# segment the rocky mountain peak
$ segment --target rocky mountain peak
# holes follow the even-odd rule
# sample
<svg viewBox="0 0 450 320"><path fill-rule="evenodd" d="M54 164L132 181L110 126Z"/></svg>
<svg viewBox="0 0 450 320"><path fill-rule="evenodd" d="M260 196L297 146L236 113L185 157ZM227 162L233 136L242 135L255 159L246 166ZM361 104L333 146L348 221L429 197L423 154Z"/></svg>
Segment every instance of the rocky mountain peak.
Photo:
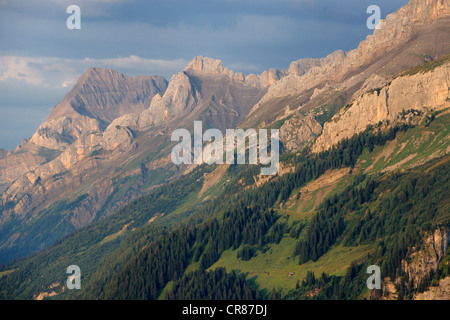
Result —
<svg viewBox="0 0 450 320"><path fill-rule="evenodd" d="M115 78L117 82L118 79L125 80L125 76L121 73L111 69L94 67L90 67L80 76L77 82L77 85L81 86L88 83L98 83L96 84L113 82Z"/></svg>
<svg viewBox="0 0 450 320"><path fill-rule="evenodd" d="M116 118L123 115L133 113L138 114L144 110L150 103L153 96L158 93L166 91L167 85L167 80L159 76L144 76L128 77L121 73L114 70L103 68L90 68L80 76L72 89L56 107L52 111L47 120L54 120L64 117L77 117L80 115L94 118L106 123L110 123Z"/></svg>
<svg viewBox="0 0 450 320"><path fill-rule="evenodd" d="M223 67L223 64L221 60L200 56L197 56L185 67L184 71L190 71L206 73L215 74L219 74L228 73L228 69Z"/></svg>
<svg viewBox="0 0 450 320"><path fill-rule="evenodd" d="M63 150L70 144L78 139L84 134L97 131L104 131L111 122L124 115L133 114L137 115L144 111L150 104L154 96L160 93L164 93L167 88L168 83L165 78L158 76L142 76L130 77L114 70L102 68L90 68L81 75L72 89L53 109L46 121L41 125L30 140L33 144L51 149Z"/></svg>
<svg viewBox="0 0 450 320"><path fill-rule="evenodd" d="M212 75L222 75L228 77L230 80L240 82L253 87L258 87L265 88L287 75L287 70L279 70L272 68L263 72L259 75L252 74L246 75L240 72L235 72L223 66L222 60L213 59L207 57L197 56L183 70L189 74Z"/></svg>

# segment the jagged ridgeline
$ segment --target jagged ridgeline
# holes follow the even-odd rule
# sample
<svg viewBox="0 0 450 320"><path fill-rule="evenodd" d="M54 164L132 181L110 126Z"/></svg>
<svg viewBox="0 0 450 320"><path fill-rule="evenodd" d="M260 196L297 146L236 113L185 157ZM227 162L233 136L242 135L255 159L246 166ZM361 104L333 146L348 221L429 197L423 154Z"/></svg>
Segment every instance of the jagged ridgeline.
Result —
<svg viewBox="0 0 450 320"><path fill-rule="evenodd" d="M443 298L449 285L450 204L448 198L450 106L450 24L449 1L411 0L408 4L384 20L381 28L350 52L337 51L322 59L304 59L293 62L287 70L272 69L259 75L245 75L228 69L218 60L198 56L168 81L158 76L128 77L113 70L94 68L87 70L32 137L10 152L0 150L0 264L0 299L392 299ZM278 175L263 177L259 165L173 165L170 155L174 143L170 141L171 133L178 128L192 129L193 123L201 119L204 128L229 129L233 128L280 129L281 153ZM65 284L67 267L74 264L82 269L82 290L68 290ZM380 266L383 289L370 291L366 285L368 265Z"/></svg>

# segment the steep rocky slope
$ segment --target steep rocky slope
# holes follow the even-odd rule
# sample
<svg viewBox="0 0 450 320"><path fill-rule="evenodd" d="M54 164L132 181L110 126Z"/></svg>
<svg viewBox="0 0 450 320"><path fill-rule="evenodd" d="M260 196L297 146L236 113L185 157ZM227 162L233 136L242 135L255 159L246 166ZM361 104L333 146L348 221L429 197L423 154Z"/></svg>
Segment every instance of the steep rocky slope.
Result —
<svg viewBox="0 0 450 320"><path fill-rule="evenodd" d="M288 120L283 124L282 129L280 133L280 138L283 143L283 146L289 151L293 151L297 150L313 141L316 137L322 133L322 126L311 116L304 117L300 114Z"/></svg>
<svg viewBox="0 0 450 320"><path fill-rule="evenodd" d="M65 234L113 212L133 198L155 186L182 173L182 168L176 167L170 160L170 133L175 129L181 127L189 128L195 119L200 119L208 126L222 129L231 128L244 119L252 107L264 94L271 80L278 73L271 71L260 76L248 75L248 81L222 66L220 60L198 57L181 72L173 76L168 84L163 78L142 76L131 78L112 70L91 68L82 75L75 86L53 110L49 117L38 129L31 139L27 139L12 153L0 159L0 210L0 256L5 260L47 246ZM33 239L34 235L43 224L47 225L39 239Z"/></svg>
<svg viewBox="0 0 450 320"><path fill-rule="evenodd" d="M374 174L378 185L372 198L367 190L375 180L361 176L366 167L345 168L324 171L308 183L293 189L284 205L272 198L273 209L276 213L277 221L266 233L260 250L255 240L253 247L257 254L243 259L238 256L243 246L230 247L236 234L243 234L243 239L264 231L257 229L253 233L247 223L231 233L229 250L219 246L220 254L208 259L209 251L187 250L189 257L181 263L176 253L175 264L183 266L183 271L174 276L170 271L162 278L165 283L197 269L201 263L215 263L210 269L221 267L245 274L269 293L272 287L282 292L282 297L302 283L308 271L314 271L318 280L323 271L336 279L324 292L333 292L333 287L346 280L344 290L349 292L356 287L364 289L367 277L365 267L357 269L358 279L352 282L346 279L353 261L363 261L374 265L374 254L385 259L391 254L384 254L381 238L389 249L402 242L405 229L413 228L412 234L425 235L423 246L420 240L409 248L416 253L408 263L415 275L422 276L421 271L440 262L448 244L448 232L443 228L431 233L424 232L430 226L448 221L448 201L446 196L449 156L428 164L417 170L380 176L381 167ZM140 270L149 266L148 259L154 259L163 266L152 270L170 270L171 265L167 258L177 247L198 242L174 238L173 234L157 240L167 224L181 216L195 218L179 233L183 237L198 226L196 213L204 211L206 222L191 234L204 235L206 244L210 238L207 225L221 227L217 220L227 215L228 207L246 200L245 206L255 199L254 194L279 194L284 187L306 176L296 169L293 175L288 172L260 185L244 177L254 177L255 171L242 169L243 177L232 172L241 168L206 166L183 176L169 187L156 188L150 195L132 202L124 211L96 223L68 237L50 249L10 266L8 270L0 271L0 298L16 297L30 299L53 296L59 299L106 298L111 287L114 291L120 282L121 293L142 292L141 287L127 284L134 281L114 281L117 274L132 274L134 279L152 283L149 273ZM347 198L350 206L333 212L345 218L346 233L318 260L300 264L295 257L296 245L314 226L314 219L324 200L333 199L333 194L337 196L331 203ZM65 291L64 269L75 261L85 271L84 291ZM427 127L421 125L399 134L392 142L406 138L411 134L427 137L423 144L430 144L434 139L433 135L424 135L424 130L439 130L444 123L448 129L448 114L446 120L438 118ZM358 164L373 158L373 163L378 161L379 145L372 152L364 151ZM217 240L240 220L231 216L229 220L231 225L212 233ZM304 168L320 168L311 156L310 161ZM157 242L142 259L138 258L151 244ZM437 187L424 188L429 180L435 181ZM323 153L321 163L334 163ZM390 228L389 235L401 234L393 240L383 233ZM152 250L162 244L168 244L167 250ZM354 147L348 147L334 154L344 154ZM346 242L356 234L362 236L356 241ZM207 200L213 198L220 203L215 207ZM424 198L417 202L413 201L423 191ZM320 286L314 289L314 294L321 293L321 282ZM242 220L250 213L243 211ZM238 196L250 192L248 198ZM392 204L392 208L383 208L387 204ZM427 210L431 205L435 212ZM350 186L352 191L344 191ZM436 218L429 220L423 216ZM30 279L27 284L22 279ZM396 206L399 200L403 204ZM299 157L298 162L305 162ZM314 227L321 229L321 224Z"/></svg>
<svg viewBox="0 0 450 320"><path fill-rule="evenodd" d="M127 115L115 120L114 125L128 125L136 130L143 131L155 125L174 120L187 117L192 118L200 117L208 126L221 129L232 128L246 117L251 108L264 94L269 86L283 76L283 72L272 69L259 75L250 75L246 76L223 67L222 62L218 60L199 56L194 58L183 71L176 74L172 77L165 93L161 95L156 95L147 109L137 116Z"/></svg>
<svg viewBox="0 0 450 320"><path fill-rule="evenodd" d="M266 119L274 121L301 111L304 115L310 113L324 121L328 119L338 110L366 91L379 87L404 70L430 60L450 53L450 38L444 35L450 33L449 1L419 0L412 0L407 5L396 12L387 16L381 23L381 29L376 29L373 35L369 35L357 48L349 52L337 51L322 60L310 60L294 62L289 69L288 74L272 85L265 96L254 107L246 120L246 124L255 126L261 124L261 119Z"/></svg>
<svg viewBox="0 0 450 320"><path fill-rule="evenodd" d="M412 75L403 75L396 78L384 86L370 91L353 101L350 105L343 109L324 125L323 132L314 144L313 151L317 152L325 150L334 145L343 139L348 138L366 129L368 125L374 125L387 120L393 122L405 117L405 113L414 110L424 113L444 109L450 107L450 59L446 56L443 60L448 61L443 65L438 67L433 70L424 70Z"/></svg>
<svg viewBox="0 0 450 320"><path fill-rule="evenodd" d="M402 71L450 52L450 38L446 36L450 32L449 1L412 0L409 4L383 21L382 27L360 44L358 48L349 52L337 51L322 59L304 59L292 62L288 70L271 69L259 75L245 75L225 68L221 61L198 56L168 82L160 77L141 76L132 78L111 70L92 68L86 72L30 139L26 139L12 154L0 156L0 256L6 260L47 246L60 237L115 211L135 197L182 174L185 168L174 166L170 160L170 132L179 127L190 129L194 120L202 120L205 126L223 130L238 127L261 127L280 124L282 140L287 150L295 150L309 144L321 133L314 147L315 151L323 150L343 139L361 131L369 124L402 116L403 109L436 110L448 107L448 64L425 74L407 75L390 80ZM325 121L347 104L331 121ZM45 231L36 241L35 236L41 229Z"/></svg>
<svg viewBox="0 0 450 320"><path fill-rule="evenodd" d="M14 153L0 162L0 192L4 193L7 186L22 180L24 174L36 171L47 171L52 174L58 174L66 170L76 162L85 157L85 153L90 152L93 146L101 145L107 149L112 149L105 138L101 143L95 138L101 135L112 120L121 115L129 113L139 113L143 111L155 94L166 91L167 81L161 77L140 76L132 78L115 71L101 68L90 68L80 77L75 85L59 104L55 106L46 121L41 125L30 139L25 139L23 143L17 147ZM90 134L92 142L82 146L78 140L82 139L85 143ZM61 154L59 163L45 164L54 159ZM3 204L14 199L9 199L3 195ZM110 129L105 136L111 136ZM38 167L44 165L44 169Z"/></svg>

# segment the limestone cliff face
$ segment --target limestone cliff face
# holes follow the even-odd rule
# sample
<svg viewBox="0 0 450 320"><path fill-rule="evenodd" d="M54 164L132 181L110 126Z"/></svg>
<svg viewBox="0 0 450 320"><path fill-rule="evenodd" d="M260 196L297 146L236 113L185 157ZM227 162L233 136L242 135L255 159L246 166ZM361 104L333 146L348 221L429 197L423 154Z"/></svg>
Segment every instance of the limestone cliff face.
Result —
<svg viewBox="0 0 450 320"><path fill-rule="evenodd" d="M374 34L369 36L355 49L349 52L337 51L322 59L306 59L292 63L289 69L289 75L274 83L259 103L252 109L252 113L269 101L278 98L297 94L315 87L319 85L324 86L335 85L343 87L349 87L355 84L355 81L366 80L355 78L352 82L351 75L359 72L364 66L368 66L394 49L410 40L414 37L414 30L434 21L439 18L450 16L450 0L411 0L407 5L401 8L395 13L389 15L380 22L381 29L375 29Z"/></svg>
<svg viewBox="0 0 450 320"><path fill-rule="evenodd" d="M432 271L435 272L446 253L450 244L450 231L446 229L436 229L434 233L430 234L424 241L424 243L421 249L411 254L408 261L402 260L402 269L409 275L409 279L413 279L415 287Z"/></svg>
<svg viewBox="0 0 450 320"><path fill-rule="evenodd" d="M348 107L343 109L330 120L329 122L325 123L322 135L318 138L313 147L313 152L319 152L329 148L345 138L349 138L354 135L365 130L368 125L373 125L385 120L396 121L403 111L412 110L426 111L443 109L450 107L450 62L444 65L426 73L420 72L414 75L398 77L382 88L363 94L363 96L357 99Z"/></svg>
<svg viewBox="0 0 450 320"><path fill-rule="evenodd" d="M244 81L244 75L241 73L236 73L231 70L223 67L222 61L215 59L200 56L196 56L185 68L184 71L189 71L219 75L225 75L233 79L240 81Z"/></svg>
<svg viewBox="0 0 450 320"><path fill-rule="evenodd" d="M410 17L411 21L419 21L426 22L437 18L443 15L448 15L449 13L450 4L448 0L411 0L409 4L399 10L407 12L406 16Z"/></svg>
<svg viewBox="0 0 450 320"><path fill-rule="evenodd" d="M116 131L114 126L105 131L110 123L118 117L124 115L139 114L146 109L155 95L165 91L167 87L167 82L164 78L157 76L146 76L128 77L114 70L99 68L89 68L78 80L72 89L52 111L47 119L38 129L32 137L15 150L30 151L34 158L41 147L62 153L73 144L81 139L86 142L93 139L87 137L92 135L95 144L90 144L89 149L99 144L106 149L111 150L113 146L111 137L118 138L118 144L129 139L122 135L113 133ZM80 160L80 152L75 152L72 147L66 154L72 155L71 163ZM99 135L103 135L104 130L105 141L97 141ZM22 172L16 176L9 180L14 181ZM0 172L4 167L0 165Z"/></svg>
<svg viewBox="0 0 450 320"><path fill-rule="evenodd" d="M401 261L401 268L405 274L407 274L410 281L412 280L413 287L417 288L422 281L429 276L431 272L435 273L447 252L450 244L450 230L442 226L426 236L419 248L412 248L407 258ZM430 287L426 292L414 294L413 300L448 300L450 297L450 277L440 280L438 287ZM399 285L401 283L400 278L396 279L391 279L387 277L383 279L384 299L397 299L398 293L395 284Z"/></svg>
<svg viewBox="0 0 450 320"><path fill-rule="evenodd" d="M141 114L138 121L139 129L144 130L151 126L180 116L189 114L198 104L201 97L199 89L183 71L174 75L170 81L167 89L164 95L156 95L152 100L149 108L143 112Z"/></svg>

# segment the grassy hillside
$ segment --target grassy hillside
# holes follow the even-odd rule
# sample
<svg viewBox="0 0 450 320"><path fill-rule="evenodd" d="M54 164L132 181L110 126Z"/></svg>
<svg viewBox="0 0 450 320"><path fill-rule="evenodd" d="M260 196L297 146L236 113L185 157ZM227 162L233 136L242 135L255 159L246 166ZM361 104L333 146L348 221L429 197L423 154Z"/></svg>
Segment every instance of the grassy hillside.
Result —
<svg viewBox="0 0 450 320"><path fill-rule="evenodd" d="M383 272L390 274L399 270L399 259L406 257L409 246L420 245L422 237L433 228L449 224L448 182L449 114L443 113L426 119L417 127L404 126L381 132L374 128L341 143L333 149L317 155L307 153L282 155L283 166L293 166L293 172L269 179L258 188L254 182L259 170L258 166L202 166L172 183L156 189L126 206L116 214L101 220L65 238L43 252L0 269L0 298L30 299L43 292L56 292L55 299L103 298L112 299L172 298L185 294L196 296L205 288L195 288L189 293L180 290L180 283L194 284L213 275L220 278L221 290L232 290L238 283L247 293L246 297L259 294L265 298L289 298L302 299L310 297L323 298L363 298L368 294L363 281L365 264L376 262L383 266ZM63 291L67 265L78 264L83 272L83 291ZM319 251L310 251L312 243ZM212 286L208 292L220 289Z"/></svg>

